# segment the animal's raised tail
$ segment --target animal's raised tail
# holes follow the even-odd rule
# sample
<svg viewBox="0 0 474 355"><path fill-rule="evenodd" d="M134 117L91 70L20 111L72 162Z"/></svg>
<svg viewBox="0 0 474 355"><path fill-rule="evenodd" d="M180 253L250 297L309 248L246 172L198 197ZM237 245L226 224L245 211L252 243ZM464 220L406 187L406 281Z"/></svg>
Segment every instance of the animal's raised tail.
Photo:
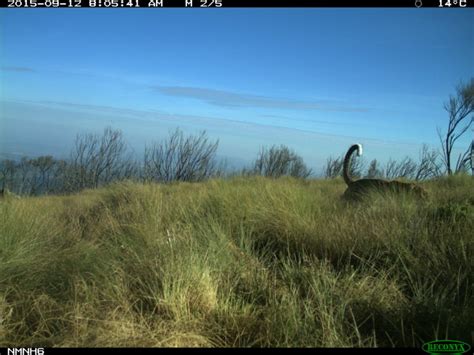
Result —
<svg viewBox="0 0 474 355"><path fill-rule="evenodd" d="M349 174L350 166L350 162L353 152L357 150L357 156L361 156L362 154L362 145L360 144L355 144L350 147L345 156L343 164L343 178L347 185L349 185L354 181Z"/></svg>

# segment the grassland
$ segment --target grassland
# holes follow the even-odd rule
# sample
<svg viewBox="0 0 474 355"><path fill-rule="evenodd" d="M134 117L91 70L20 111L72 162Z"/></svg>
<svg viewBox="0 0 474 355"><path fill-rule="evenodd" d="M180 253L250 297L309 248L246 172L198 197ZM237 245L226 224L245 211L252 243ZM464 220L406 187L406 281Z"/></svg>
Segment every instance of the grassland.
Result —
<svg viewBox="0 0 474 355"><path fill-rule="evenodd" d="M0 203L0 346L114 346L307 347L341 347L420 346L425 341L448 338L470 342L474 321L474 178L467 176L457 176L423 183L431 198L421 202L406 196L369 196L365 202L349 205L339 199L345 188L343 180L321 180L307 181L284 178L274 180L256 177L167 185L123 183L70 196L46 196L34 198L5 198Z"/></svg>

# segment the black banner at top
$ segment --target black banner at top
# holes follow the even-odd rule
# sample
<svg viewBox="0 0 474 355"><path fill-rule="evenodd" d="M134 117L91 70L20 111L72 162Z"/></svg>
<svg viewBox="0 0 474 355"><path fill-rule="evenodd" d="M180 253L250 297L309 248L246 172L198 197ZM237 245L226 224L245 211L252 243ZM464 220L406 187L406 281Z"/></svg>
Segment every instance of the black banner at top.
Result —
<svg viewBox="0 0 474 355"><path fill-rule="evenodd" d="M444 9L473 7L474 0L0 0L1 6L9 8L111 8L119 9L122 8L168 8L172 7L189 8L222 8L245 7L307 7L326 8L347 7L351 8L370 7L425 8L437 8Z"/></svg>

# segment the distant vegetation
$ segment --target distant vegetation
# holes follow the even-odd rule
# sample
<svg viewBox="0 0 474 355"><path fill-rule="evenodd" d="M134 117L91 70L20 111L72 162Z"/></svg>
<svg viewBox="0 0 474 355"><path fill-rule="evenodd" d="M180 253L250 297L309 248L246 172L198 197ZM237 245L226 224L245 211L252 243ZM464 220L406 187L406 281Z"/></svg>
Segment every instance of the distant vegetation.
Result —
<svg viewBox="0 0 474 355"><path fill-rule="evenodd" d="M101 135L86 133L77 136L72 150L67 160L58 160L51 156L42 156L35 158L22 157L20 161L8 160L0 161L0 189L8 190L20 195L63 194L77 192L87 188L96 188L115 182L129 180L145 183L149 182L166 183L183 181L190 182L198 182L217 177L241 175L259 175L271 177L289 176L305 178L311 175L311 170L307 168L301 157L284 145L262 149L252 166L239 171L229 171L224 163L215 159L219 141L210 141L205 131L197 135L186 135L179 129L169 133L168 138L146 146L142 162L134 159L128 148L121 131L107 127Z"/></svg>
<svg viewBox="0 0 474 355"><path fill-rule="evenodd" d="M225 164L216 159L217 141L210 141L204 131L197 135L185 135L178 129L170 133L169 137L146 147L143 160L137 161L128 149L121 131L107 127L102 135L92 134L78 134L68 160L58 160L51 156L42 156L35 158L24 157L17 161L7 159L0 161L0 189L10 191L20 195L65 194L77 192L87 188L95 188L105 186L111 183L129 180L145 183L149 182L166 183L183 181L190 182L199 182L218 177L253 176L257 175L275 178L283 176L290 176L304 179L313 176L313 171L304 163L303 158L285 145L267 147L263 147L254 161L250 166L239 171L229 171ZM420 181L441 176L447 173L440 153L434 149L430 150L423 145L418 162L408 157L398 162L391 159L383 166L375 159L367 165L364 159L353 159L351 168L353 176L381 177L389 179L400 178ZM337 158L329 157L322 174L325 178L334 178L340 176L342 172L343 155ZM472 168L472 159L465 159L464 163L457 168L456 172L469 172Z"/></svg>

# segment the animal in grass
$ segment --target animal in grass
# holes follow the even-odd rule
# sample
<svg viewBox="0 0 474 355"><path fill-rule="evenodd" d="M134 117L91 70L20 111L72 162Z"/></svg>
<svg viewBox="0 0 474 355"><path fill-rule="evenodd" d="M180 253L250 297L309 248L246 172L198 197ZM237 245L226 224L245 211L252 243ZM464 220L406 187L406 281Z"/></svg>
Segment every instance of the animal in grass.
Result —
<svg viewBox="0 0 474 355"><path fill-rule="evenodd" d="M372 191L384 192L407 193L423 199L428 195L425 190L417 184L404 182L393 180L389 181L381 179L364 178L364 179L353 180L349 173L351 160L353 153L357 151L357 157L362 155L362 144L355 144L350 147L345 156L343 164L343 176L344 180L348 186L342 197L347 200L361 200L366 195Z"/></svg>

